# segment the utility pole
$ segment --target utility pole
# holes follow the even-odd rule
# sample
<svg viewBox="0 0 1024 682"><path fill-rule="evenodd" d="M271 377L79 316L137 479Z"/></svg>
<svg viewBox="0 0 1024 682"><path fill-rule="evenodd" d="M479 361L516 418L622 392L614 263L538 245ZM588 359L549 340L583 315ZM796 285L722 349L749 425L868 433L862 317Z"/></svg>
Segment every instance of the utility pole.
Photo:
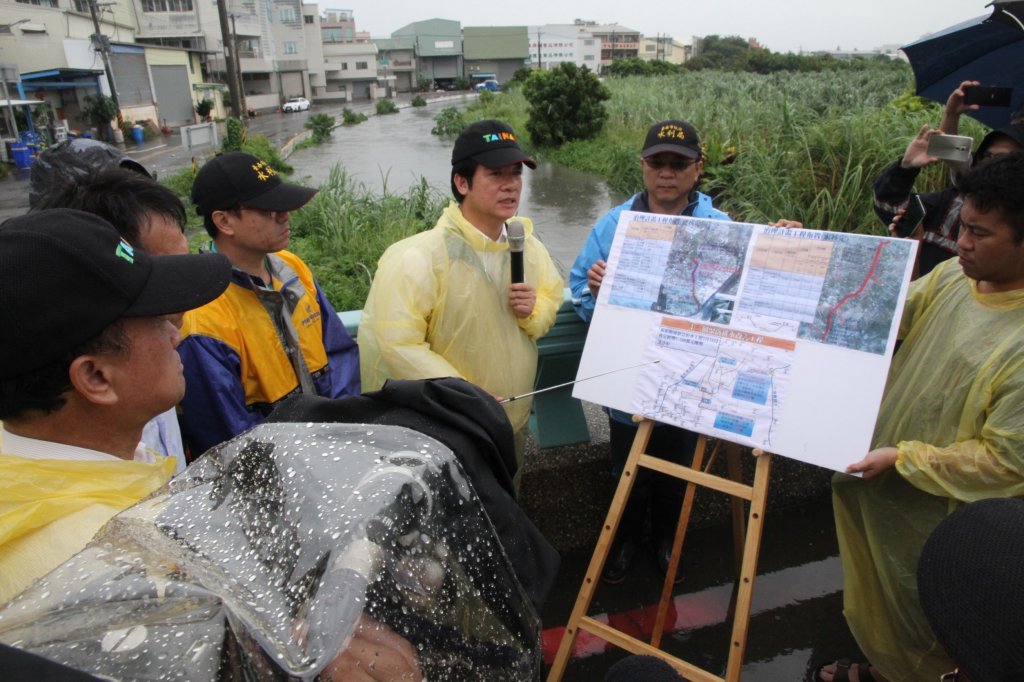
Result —
<svg viewBox="0 0 1024 682"><path fill-rule="evenodd" d="M124 121L120 105L115 81L109 59L109 39L101 33L101 28L99 20L97 0L87 0L87 2L94 27L94 45L99 50L104 66L105 73L111 93L111 98L117 110L117 127L114 132L115 141L123 142L123 125Z"/></svg>
<svg viewBox="0 0 1024 682"><path fill-rule="evenodd" d="M537 47L538 69L543 71L543 66L541 48L541 32L538 26L537 39Z"/></svg>
<svg viewBox="0 0 1024 682"><path fill-rule="evenodd" d="M237 118L244 120L241 95L238 79L238 74L236 66L237 48L233 33L230 29L226 4L227 0L217 0L217 5L222 37L231 105L232 115Z"/></svg>

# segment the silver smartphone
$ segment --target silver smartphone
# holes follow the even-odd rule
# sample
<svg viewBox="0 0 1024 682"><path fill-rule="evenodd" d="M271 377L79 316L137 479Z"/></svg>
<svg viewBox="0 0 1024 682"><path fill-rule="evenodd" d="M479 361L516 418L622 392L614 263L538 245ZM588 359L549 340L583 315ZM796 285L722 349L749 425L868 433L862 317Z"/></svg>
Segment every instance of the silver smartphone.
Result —
<svg viewBox="0 0 1024 682"><path fill-rule="evenodd" d="M969 162L973 145L973 138L968 136L937 134L930 137L927 151L928 155L941 159L956 162Z"/></svg>

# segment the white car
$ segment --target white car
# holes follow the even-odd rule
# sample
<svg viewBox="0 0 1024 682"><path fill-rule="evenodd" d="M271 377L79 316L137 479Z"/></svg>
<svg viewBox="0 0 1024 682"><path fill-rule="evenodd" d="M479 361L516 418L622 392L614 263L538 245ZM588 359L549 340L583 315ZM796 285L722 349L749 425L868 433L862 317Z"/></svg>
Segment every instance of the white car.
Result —
<svg viewBox="0 0 1024 682"><path fill-rule="evenodd" d="M309 101L303 97L294 97L286 100L282 107L282 112L296 112L308 110L311 106Z"/></svg>

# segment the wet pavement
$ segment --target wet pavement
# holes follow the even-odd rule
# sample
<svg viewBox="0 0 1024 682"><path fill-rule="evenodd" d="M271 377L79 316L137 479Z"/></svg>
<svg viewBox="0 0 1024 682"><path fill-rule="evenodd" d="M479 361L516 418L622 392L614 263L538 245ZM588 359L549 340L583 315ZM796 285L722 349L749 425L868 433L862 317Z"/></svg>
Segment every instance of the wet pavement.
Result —
<svg viewBox="0 0 1024 682"><path fill-rule="evenodd" d="M842 618L842 586L829 483L832 472L776 456L773 466L742 680L754 682L798 682L820 664L840 658L863 659ZM578 595L615 487L609 471L606 418L595 405L585 404L592 439L586 445L538 450L529 443L520 499L527 513L562 554L562 567L555 586L542 613L546 664L550 664ZM683 581L673 589L673 606L666 621L674 624L662 639L662 649L717 675L724 675L733 623L727 613L733 596L735 569L728 497L705 489L697 493L691 524L681 558ZM648 542L642 546L625 581L616 585L599 584L587 614L648 641L663 580ZM574 655L562 679L571 682L599 681L608 668L627 653L584 634L578 637ZM752 481L753 456L743 455L744 481ZM719 461L711 473L725 474Z"/></svg>

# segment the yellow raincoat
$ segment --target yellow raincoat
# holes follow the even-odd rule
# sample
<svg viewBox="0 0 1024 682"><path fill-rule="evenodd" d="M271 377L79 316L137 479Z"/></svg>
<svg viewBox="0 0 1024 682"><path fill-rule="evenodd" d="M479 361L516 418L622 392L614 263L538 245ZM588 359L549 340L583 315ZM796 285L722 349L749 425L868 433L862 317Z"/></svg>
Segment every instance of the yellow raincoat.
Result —
<svg viewBox="0 0 1024 682"><path fill-rule="evenodd" d="M868 482L838 473L833 481L834 504L844 575L844 608L850 628L871 664L893 682L905 680L934 680L955 667L932 634L917 599L916 566L923 544L938 522L964 503L986 498L1024 496L1024 290L982 295L952 259L913 285L901 325L902 346L893 361L873 440L873 447L896 446L900 450L895 468Z"/></svg>
<svg viewBox="0 0 1024 682"><path fill-rule="evenodd" d="M491 241L464 218L457 204L450 203L434 228L391 245L382 256L361 318L358 335L363 390L378 390L387 378L416 379L457 376L505 398L532 390L537 366L536 340L551 328L563 299L563 281L543 244L533 236L533 224L525 218L526 239L524 251L525 280L536 289L536 304L529 318L517 319L508 302L510 275L508 244ZM514 430L519 433L527 423L531 402L525 398L505 405Z"/></svg>
<svg viewBox="0 0 1024 682"><path fill-rule="evenodd" d="M142 499L165 483L174 473L175 461L174 457L158 457L155 463L122 460L88 461L52 459L31 459L0 453L0 603L4 603L85 547L98 530L113 516Z"/></svg>

